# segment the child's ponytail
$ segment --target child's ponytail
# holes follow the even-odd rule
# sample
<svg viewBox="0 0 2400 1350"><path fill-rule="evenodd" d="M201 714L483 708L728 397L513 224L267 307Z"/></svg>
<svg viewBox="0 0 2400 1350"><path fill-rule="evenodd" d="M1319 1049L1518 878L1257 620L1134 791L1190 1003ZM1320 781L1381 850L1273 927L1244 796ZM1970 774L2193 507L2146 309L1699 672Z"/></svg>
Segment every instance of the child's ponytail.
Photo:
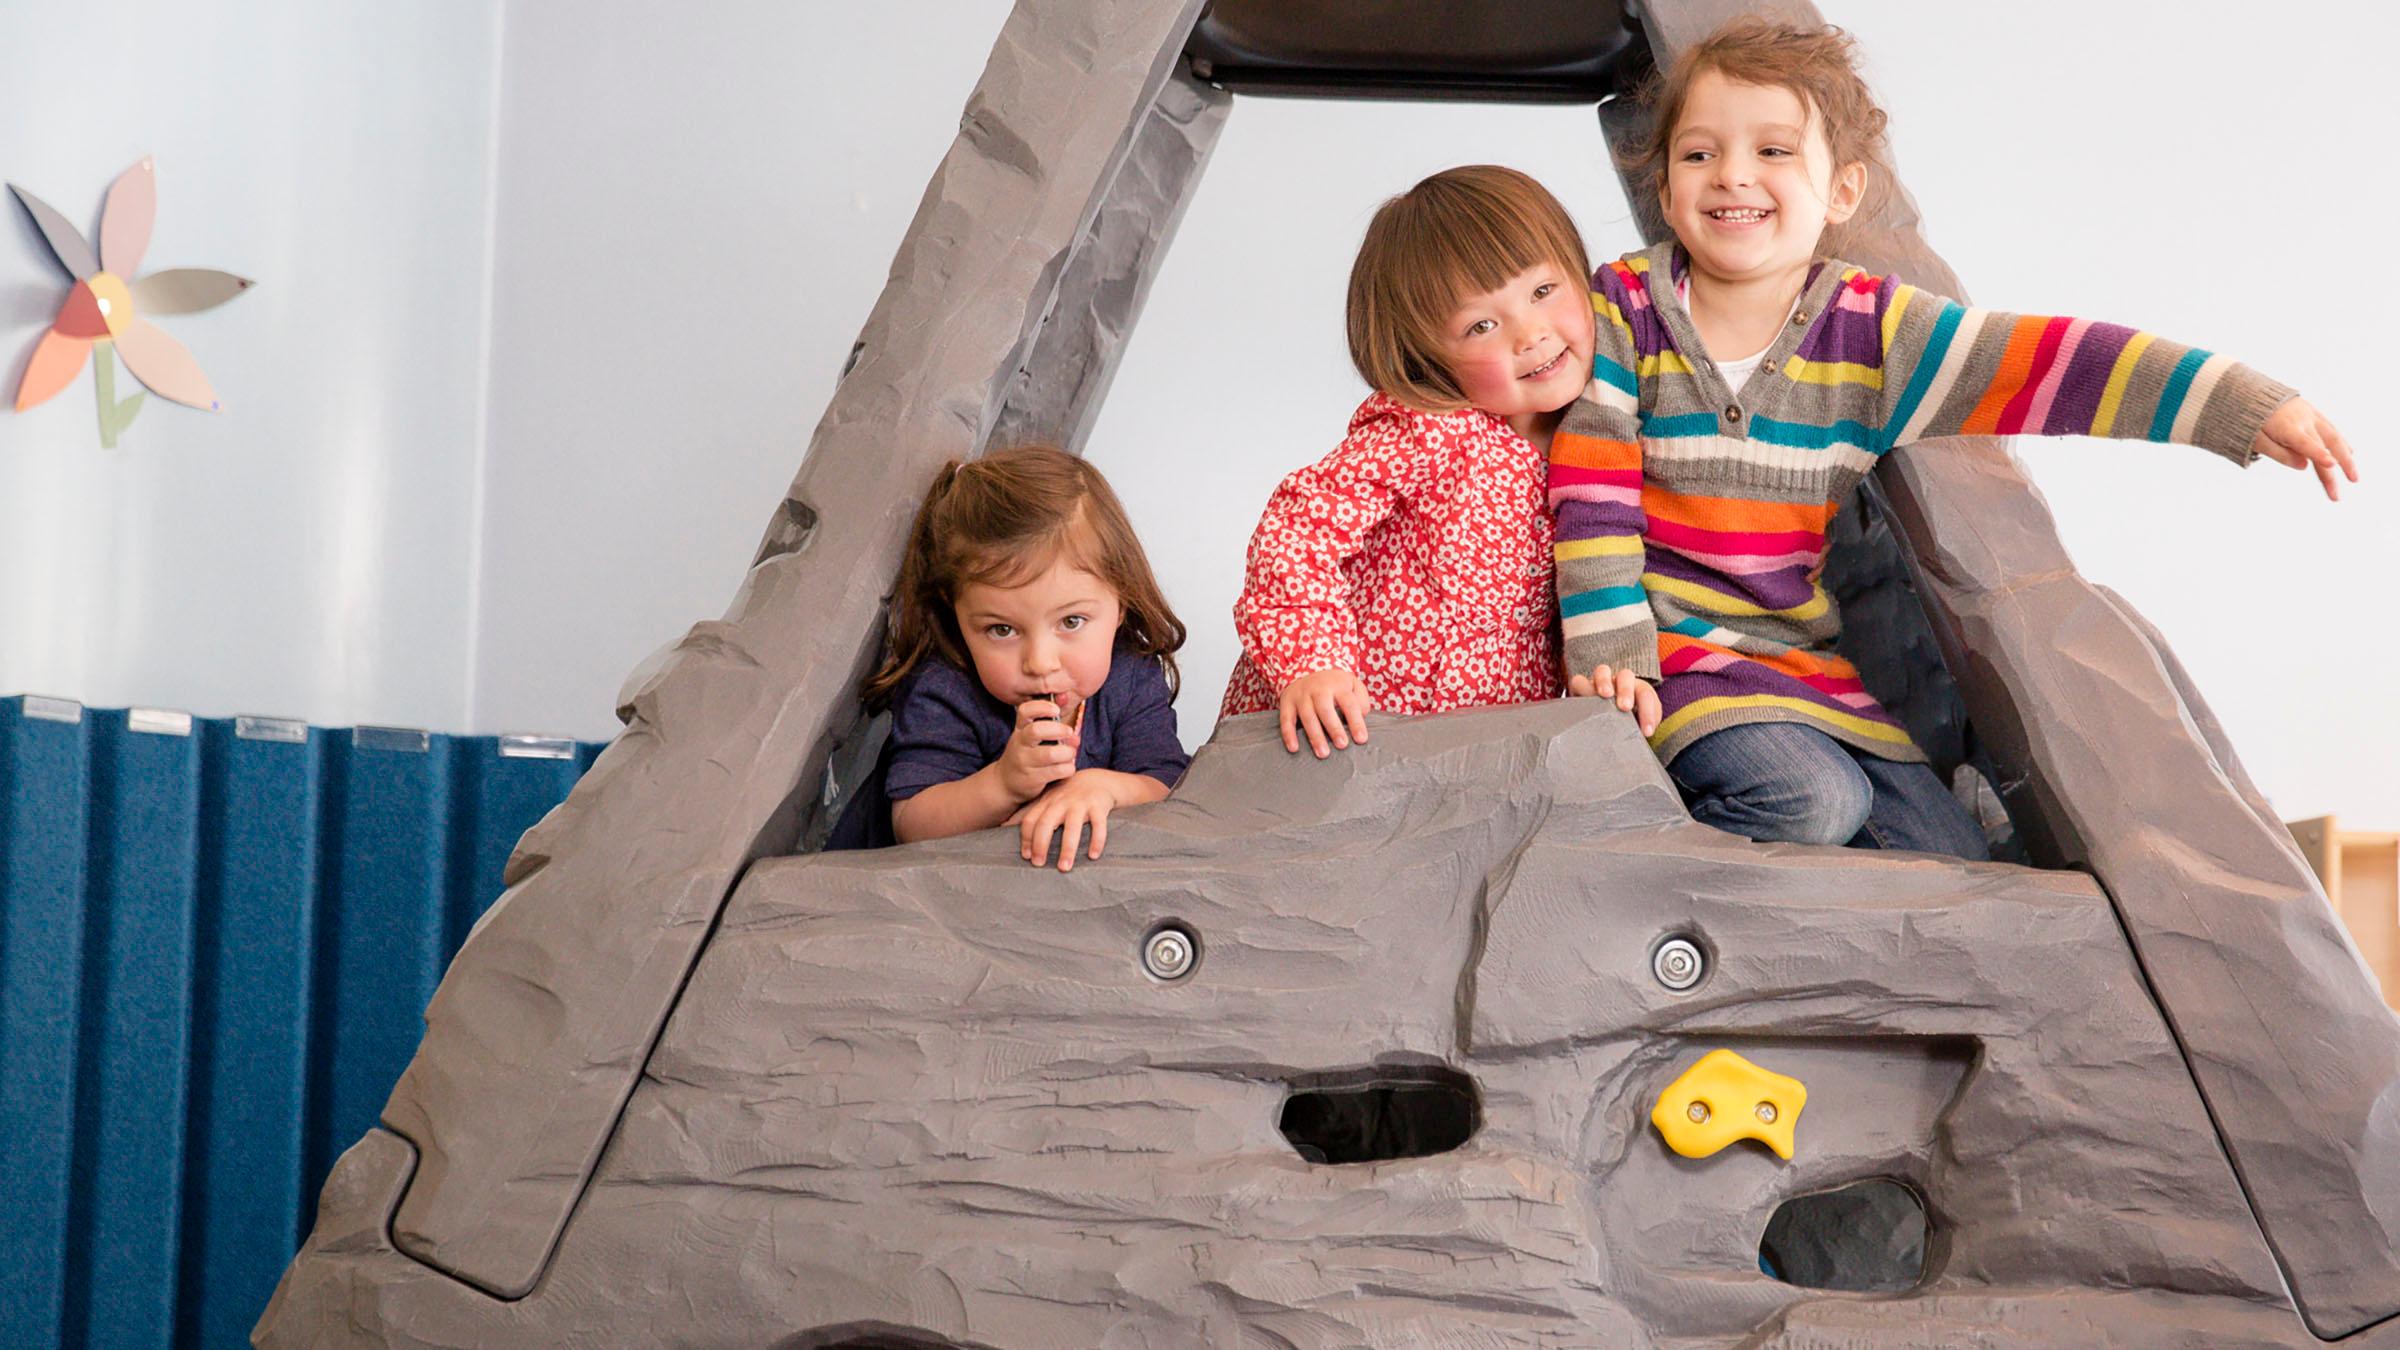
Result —
<svg viewBox="0 0 2400 1350"><path fill-rule="evenodd" d="M914 518L902 562L889 603L883 663L862 683L861 699L872 712L885 708L903 680L931 653L959 646L956 637L946 638L946 628L955 624L942 576L940 531L948 514L946 508L964 464L954 458L943 465Z"/></svg>

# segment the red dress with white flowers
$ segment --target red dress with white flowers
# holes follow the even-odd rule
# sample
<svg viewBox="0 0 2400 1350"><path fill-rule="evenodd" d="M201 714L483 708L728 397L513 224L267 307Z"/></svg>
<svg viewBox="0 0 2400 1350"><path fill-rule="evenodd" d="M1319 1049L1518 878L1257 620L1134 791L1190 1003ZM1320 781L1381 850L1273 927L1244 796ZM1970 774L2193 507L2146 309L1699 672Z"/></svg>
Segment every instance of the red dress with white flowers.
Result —
<svg viewBox="0 0 2400 1350"><path fill-rule="evenodd" d="M1300 676L1324 669L1347 669L1365 681L1378 711L1411 715L1556 697L1562 692L1554 635L1552 524L1546 503L1547 456L1496 416L1472 409L1442 414L1419 412L1378 392L1361 404L1341 445L1321 461L1287 476L1273 494L1248 548L1245 584L1233 612L1244 653L1227 686L1222 716L1274 708L1279 690Z"/></svg>

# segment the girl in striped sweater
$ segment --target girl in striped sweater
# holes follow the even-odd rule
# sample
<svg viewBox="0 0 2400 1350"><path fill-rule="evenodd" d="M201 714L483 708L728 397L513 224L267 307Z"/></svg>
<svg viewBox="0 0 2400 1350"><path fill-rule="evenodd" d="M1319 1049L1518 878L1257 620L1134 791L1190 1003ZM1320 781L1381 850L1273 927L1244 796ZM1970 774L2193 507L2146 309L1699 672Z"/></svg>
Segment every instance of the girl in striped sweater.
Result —
<svg viewBox="0 0 2400 1350"><path fill-rule="evenodd" d="M1655 131L1635 164L1653 177L1673 239L1604 267L1594 277L1595 377L1553 436L1549 477L1561 618L1571 692L1605 694L1657 721L1650 739L1700 821L1753 838L1987 856L1980 830L1835 648L1840 623L1822 578L1828 522L1881 456L1922 438L1984 434L2092 435L2193 444L2243 464L2262 456L2317 472L2329 497L2356 468L2338 432L2293 391L2229 359L2111 324L1980 311L1820 255L1822 236L1860 211L1882 162L1884 116L1854 69L1847 35L1750 19L1733 23L1684 53L1655 95Z"/></svg>

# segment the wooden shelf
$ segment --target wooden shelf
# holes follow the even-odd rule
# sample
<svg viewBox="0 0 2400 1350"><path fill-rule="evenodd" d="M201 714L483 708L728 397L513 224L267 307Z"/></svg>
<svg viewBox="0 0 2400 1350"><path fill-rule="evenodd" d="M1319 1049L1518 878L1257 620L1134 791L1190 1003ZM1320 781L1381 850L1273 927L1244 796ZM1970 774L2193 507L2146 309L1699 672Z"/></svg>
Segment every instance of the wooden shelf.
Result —
<svg viewBox="0 0 2400 1350"><path fill-rule="evenodd" d="M2400 1010L2400 833L2339 830L2334 815L2288 823L2288 828L2322 883L2327 896L2381 985L2386 1003Z"/></svg>

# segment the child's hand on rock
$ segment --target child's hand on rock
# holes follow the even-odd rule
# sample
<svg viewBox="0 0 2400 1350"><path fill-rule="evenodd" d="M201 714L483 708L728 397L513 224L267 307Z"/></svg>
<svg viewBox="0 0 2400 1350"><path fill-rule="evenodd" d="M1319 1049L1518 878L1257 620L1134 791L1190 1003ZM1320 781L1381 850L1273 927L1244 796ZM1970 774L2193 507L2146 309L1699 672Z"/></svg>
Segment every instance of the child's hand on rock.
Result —
<svg viewBox="0 0 2400 1350"><path fill-rule="evenodd" d="M1660 705L1655 688L1629 669L1613 669L1606 664L1596 665L1589 675L1577 674L1569 676L1567 692L1572 697L1596 697L1613 698L1620 710L1634 714L1638 730L1646 737L1655 731L1661 719Z"/></svg>
<svg viewBox="0 0 2400 1350"><path fill-rule="evenodd" d="M1365 717L1373 702L1363 682L1349 670L1327 669L1302 676L1284 688L1279 698L1279 724L1287 751L1298 753L1300 730L1304 730L1317 758L1326 758L1332 749L1368 741Z"/></svg>
<svg viewBox="0 0 2400 1350"><path fill-rule="evenodd" d="M1009 820L1020 828L1020 856L1036 868L1048 859L1053 834L1059 837L1058 869L1071 872L1087 824L1090 834L1088 857L1098 859L1105 848L1108 815L1119 802L1113 779L1118 776L1104 770L1088 770L1072 775L1020 809Z"/></svg>
<svg viewBox="0 0 2400 1350"><path fill-rule="evenodd" d="M2296 397L2286 401L2271 414L2250 447L2253 453L2295 469L2314 467L2328 499L2339 500L2339 481L2336 468L2354 484L2359 479L2352 449L2335 426L2304 399Z"/></svg>
<svg viewBox="0 0 2400 1350"><path fill-rule="evenodd" d="M1080 770L1021 807L1004 822L1020 828L1020 855L1030 864L1041 867L1048 858L1053 834L1059 838L1058 869L1063 872L1074 869L1079 838L1089 828L1088 858L1097 860L1104 851L1110 814L1116 808L1159 801L1169 794L1164 783L1147 775L1095 768Z"/></svg>

